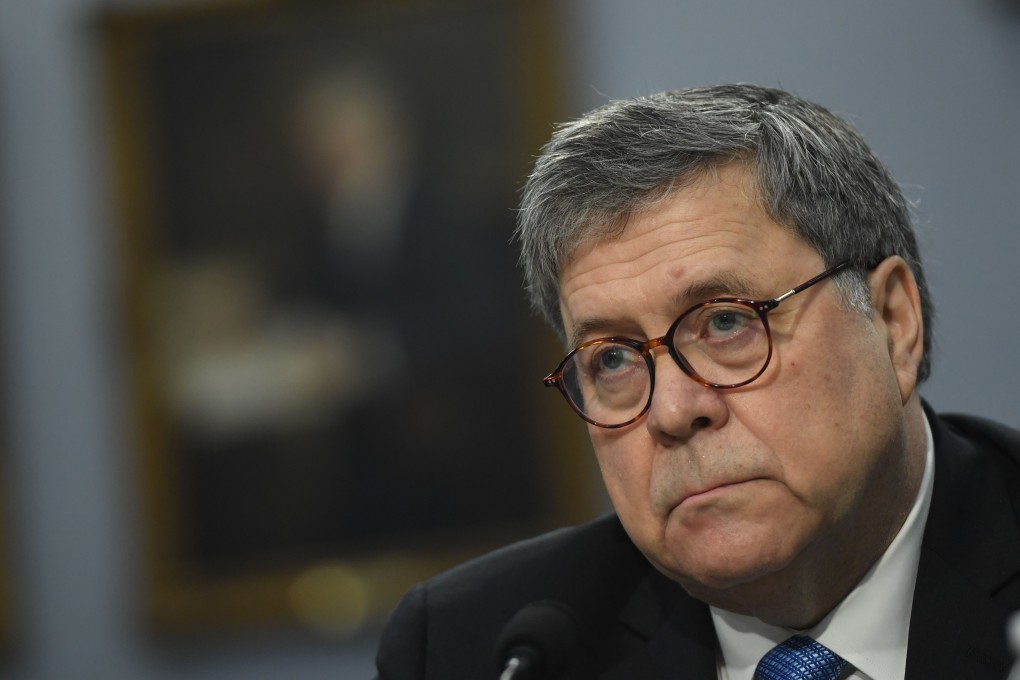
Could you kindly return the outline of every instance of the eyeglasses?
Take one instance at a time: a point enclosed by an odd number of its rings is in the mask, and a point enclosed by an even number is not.
[[[590,424],[605,428],[619,428],[629,425],[644,415],[650,407],[655,377],[652,349],[663,346],[684,373],[704,386],[719,389],[737,388],[751,383],[764,373],[772,356],[773,344],[767,315],[782,302],[842,270],[850,262],[842,262],[775,298],[764,301],[725,297],[707,300],[686,310],[672,324],[664,336],[644,342],[622,337],[599,338],[582,343],[568,354],[554,371],[544,379],[544,385],[557,387],[577,414]]]

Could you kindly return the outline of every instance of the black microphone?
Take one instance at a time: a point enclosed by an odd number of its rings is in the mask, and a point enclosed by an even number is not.
[[[501,672],[498,680],[555,680],[566,667],[580,643],[580,631],[575,615],[569,607],[561,603],[547,600],[534,602],[521,609],[505,626],[497,642],[497,658]]]

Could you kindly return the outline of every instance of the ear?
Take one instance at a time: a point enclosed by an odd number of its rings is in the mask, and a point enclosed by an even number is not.
[[[918,288],[910,268],[904,259],[898,256],[890,256],[881,262],[868,276],[872,299],[874,321],[886,335],[891,362],[896,375],[903,404],[912,395],[917,384],[917,372],[923,352],[924,325]]]

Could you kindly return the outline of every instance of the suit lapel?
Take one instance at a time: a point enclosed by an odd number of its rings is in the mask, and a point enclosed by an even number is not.
[[[1007,618],[1020,603],[995,594],[1020,573],[1020,534],[1000,470],[978,454],[973,445],[952,432],[939,417],[928,411],[934,437],[936,460],[934,489],[921,552],[911,618],[906,675],[908,680],[937,677],[961,677],[975,680],[1004,677],[1011,661],[1004,644]]]
[[[650,569],[648,574],[621,612],[620,623],[648,643],[602,674],[601,680],[712,680],[717,677],[716,662],[716,638],[708,607],[686,594],[682,587]]]

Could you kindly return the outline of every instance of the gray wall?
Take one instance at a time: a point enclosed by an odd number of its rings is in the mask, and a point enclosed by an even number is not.
[[[97,63],[85,28],[97,0],[0,0],[0,290],[3,367],[9,433],[7,514],[12,528],[19,646],[13,658],[0,661],[0,675],[21,680],[77,678],[358,678],[370,675],[372,640],[325,644],[294,640],[263,640],[159,651],[146,643],[135,605],[139,582],[128,435],[122,418],[124,394],[114,279],[117,263],[102,137]],[[1020,427],[1016,393],[1020,367],[1015,357],[1020,320],[1015,264],[1020,248],[1020,23],[1018,4],[985,0],[865,0],[833,2],[806,0],[559,0],[570,112],[575,114],[607,100],[661,89],[725,81],[750,81],[786,87],[851,116],[915,199],[939,316],[935,373],[923,392],[938,408],[983,413]]]

